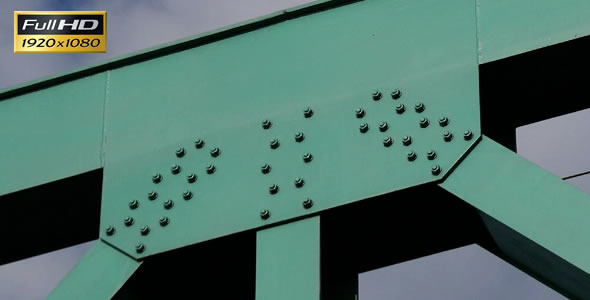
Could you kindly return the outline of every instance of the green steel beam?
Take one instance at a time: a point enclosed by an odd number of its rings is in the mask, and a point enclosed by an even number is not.
[[[441,185],[441,186],[481,211],[488,228],[503,255],[530,274],[544,281],[556,289],[576,298],[590,299],[590,219],[588,215],[590,208],[590,196],[491,140],[485,137]]]
[[[139,267],[142,263],[133,259],[100,240],[98,241],[51,294],[47,299],[50,300],[77,300],[81,299],[90,300],[102,300],[111,299],[129,278]]]
[[[0,149],[0,163],[3,173],[0,183],[0,195],[9,193],[100,168],[102,160],[103,119],[106,81],[106,73],[102,73],[65,83],[23,95],[19,97],[0,101],[0,139],[3,145]]]
[[[585,0],[502,0],[477,0],[478,24],[478,34],[480,58],[480,63],[485,63],[570,40],[590,34],[590,2]]]
[[[298,300],[302,299],[309,300],[320,300],[320,216],[314,217],[262,230],[257,233],[256,289],[256,300]]]
[[[412,186],[440,180],[474,143],[479,133],[478,72],[475,21],[475,4],[472,0],[435,1],[402,1],[375,0],[358,2],[294,19],[188,50],[141,63],[109,71],[107,109],[105,121],[105,159],[101,224],[101,237],[136,259],[226,235],[294,218]],[[307,197],[313,200],[314,206],[307,209],[301,204]],[[163,175],[161,183],[151,183],[154,172]],[[118,229],[111,237],[103,231],[110,225]],[[271,216],[262,220],[258,214],[266,208]],[[400,98],[390,96],[396,87],[402,90]],[[267,175],[260,170],[266,163],[272,168]],[[294,182],[297,176],[305,181],[299,189]],[[175,163],[181,167],[177,175],[170,169]],[[365,134],[359,128],[364,122],[370,126]],[[374,101],[372,93],[376,88],[382,94]],[[274,184],[279,185],[276,195],[268,190]],[[262,121],[268,119],[273,124],[265,130]],[[305,134],[302,141],[294,139],[297,132]],[[308,163],[304,159],[305,152],[314,156]],[[196,138],[205,141],[202,148],[195,144]],[[416,159],[407,159],[410,151],[416,152]],[[187,177],[191,174],[198,176],[192,184]],[[148,195],[152,190],[158,194],[152,201]],[[182,199],[185,191],[191,192],[189,200]],[[279,143],[275,150],[270,143],[275,138]],[[184,151],[177,157],[174,150],[183,147]],[[306,116],[303,110],[310,107],[313,112]],[[365,109],[358,117],[354,111],[359,108]],[[383,143],[388,136],[392,138],[391,145]],[[440,172],[432,172],[432,166],[440,166]],[[146,246],[139,252],[134,248],[140,244]],[[411,137],[411,143],[404,143],[404,136]],[[209,152],[218,147],[221,154]],[[437,153],[428,159],[430,149]],[[454,136],[444,139],[445,131]],[[381,122],[387,122],[387,127],[379,128]],[[472,131],[466,139],[462,133]],[[138,205],[128,206],[135,199]]]

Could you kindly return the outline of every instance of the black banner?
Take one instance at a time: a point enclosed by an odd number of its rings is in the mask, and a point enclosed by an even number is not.
[[[55,35],[102,35],[104,28],[104,20],[103,15],[18,15],[18,35],[36,35],[40,34]]]

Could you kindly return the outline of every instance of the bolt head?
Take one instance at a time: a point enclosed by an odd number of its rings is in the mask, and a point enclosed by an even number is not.
[[[382,96],[381,92],[376,90],[372,94],[372,99],[376,101],[380,100]]]
[[[166,200],[163,205],[164,208],[166,209],[170,209],[174,206],[174,202],[171,200]]]
[[[133,200],[129,202],[129,206],[131,209],[135,209],[139,206],[139,202],[137,200]]]
[[[313,205],[313,201],[309,198],[308,198],[302,202],[303,207],[306,209],[310,209]]]
[[[435,151],[433,150],[431,150],[427,152],[427,157],[429,160],[433,160],[435,159],[437,155]]]
[[[362,123],[359,128],[360,132],[362,133],[366,133],[369,129],[369,125],[366,123]]]
[[[433,167],[432,165],[431,172],[434,176],[435,174],[435,176],[440,174],[442,170],[440,166],[438,165],[434,165]]]
[[[390,137],[388,137],[383,140],[383,145],[386,147],[390,147],[393,143],[393,139]]]
[[[204,144],[205,144],[203,140],[202,139],[199,139],[195,140],[195,146],[198,150],[199,149],[203,148]]]
[[[145,235],[144,236],[148,234],[149,234],[150,230],[149,226],[145,225],[146,226],[141,227],[140,231],[141,235]]]
[[[270,173],[271,169],[271,166],[267,164],[265,164],[261,167],[261,171],[263,174],[267,174]]]
[[[419,103],[415,104],[415,111],[419,113],[423,112],[425,109],[425,105],[422,103]]]
[[[161,217],[159,220],[159,224],[163,227],[168,225],[169,223],[169,218],[167,217]]]
[[[150,200],[154,200],[158,197],[158,193],[154,191],[152,191],[148,193],[148,199]]]
[[[274,140],[271,140],[270,144],[270,148],[272,149],[276,149],[278,148],[280,144],[278,140],[276,139],[272,139]]]
[[[365,115],[365,110],[361,108],[357,108],[355,114],[356,112],[356,117],[359,118],[363,118]]]
[[[467,141],[472,139],[473,137],[473,132],[469,130],[468,130],[464,132],[464,139],[467,140]]]
[[[178,148],[176,151],[176,156],[179,158],[183,157],[185,154],[185,149],[181,147],[182,148]]]
[[[144,244],[140,243],[136,245],[136,252],[139,253],[143,253],[145,249],[145,248]]]
[[[161,182],[162,180],[162,175],[157,173],[152,176],[152,182],[156,184]]]
[[[406,146],[407,146],[411,145],[412,141],[412,140],[411,136],[404,136],[402,139],[402,144]]]
[[[414,151],[410,151],[407,153],[407,157],[408,161],[412,161],[416,160],[417,156],[417,155]]]
[[[193,183],[196,182],[197,178],[197,175],[193,173],[192,173],[187,176],[187,180],[189,183]]]
[[[263,122],[262,120],[262,125],[263,129],[267,129],[271,128],[272,124],[272,122],[268,120],[264,120]]]
[[[295,186],[298,188],[300,188],[304,186],[305,182],[303,178],[297,177],[294,182]]]
[[[400,90],[396,89],[394,89],[391,93],[391,95],[392,99],[396,100],[400,98],[402,94]]]
[[[193,194],[192,192],[187,190],[188,191],[184,191],[183,194],[183,199],[186,200],[190,200],[192,198]]]
[[[211,148],[210,155],[213,157],[218,157],[220,154],[220,149],[217,147],[216,147],[212,149]]]
[[[400,103],[400,104],[397,105],[395,109],[398,114],[401,114],[405,112],[405,105]]]
[[[115,228],[112,226],[108,226],[105,230],[106,235],[108,236],[112,236],[115,232]]]
[[[443,138],[446,142],[450,142],[453,138],[453,134],[447,131],[446,130],[443,134]]]
[[[303,159],[305,163],[308,163],[312,161],[313,159],[313,158],[312,154],[308,153],[306,153],[303,155]]]
[[[260,218],[264,220],[268,219],[270,216],[270,211],[266,209],[265,209],[260,212]]]
[[[448,125],[449,124],[449,120],[448,118],[443,116],[444,117],[439,118],[439,125],[442,127],[444,127]]]
[[[206,167],[206,170],[207,174],[211,174],[215,173],[216,169],[216,167],[214,165],[210,164]]]
[[[134,219],[131,217],[129,216],[124,219],[124,224],[129,227],[130,226],[134,224]]]
[[[295,136],[295,141],[298,142],[302,142],[304,139],[304,133],[302,132],[298,132]]]
[[[426,118],[421,118],[421,120],[419,122],[421,128],[425,128],[429,126],[429,120]]]
[[[303,113],[305,118],[309,118],[313,116],[313,110],[309,107],[308,107],[304,109]]]
[[[274,195],[274,194],[278,193],[279,189],[279,186],[275,184],[272,184],[269,188],[269,193]]]
[[[387,131],[389,126],[387,122],[384,121],[379,124],[379,129],[382,133],[383,132]]]
[[[171,173],[177,175],[175,174],[179,174],[181,170],[181,167],[179,165],[175,164],[171,167]]]

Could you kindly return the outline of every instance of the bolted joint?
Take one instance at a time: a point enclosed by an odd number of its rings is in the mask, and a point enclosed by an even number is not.
[[[404,136],[402,139],[402,143],[404,146],[408,146],[412,144],[412,137],[410,136]]]
[[[181,147],[182,148],[178,148],[175,153],[177,154],[175,155],[179,158],[183,157],[185,154],[185,149]]]
[[[128,227],[133,225],[134,223],[134,219],[131,217],[129,216],[124,219],[124,225]]]
[[[197,175],[193,173],[192,173],[187,176],[187,182],[189,183],[193,183],[197,181]]]
[[[267,209],[265,209],[260,212],[260,218],[263,220],[265,220],[269,218],[270,216],[270,211]]]
[[[148,193],[148,198],[149,200],[153,200],[157,199],[158,195],[158,193],[154,191],[152,191]]]
[[[394,89],[391,93],[391,95],[392,99],[396,100],[400,98],[402,94],[400,90],[398,89]]]
[[[303,178],[297,177],[296,179],[295,177],[294,183],[295,187],[300,188],[304,186],[305,182]]]
[[[313,110],[309,107],[308,107],[304,109],[303,113],[305,118],[309,118],[313,116]]]
[[[303,161],[306,163],[312,162],[313,158],[312,154],[308,153],[305,153],[303,156]]]
[[[425,128],[429,126],[429,120],[426,118],[421,118],[419,122],[421,128]]]
[[[383,140],[383,145],[386,147],[390,147],[393,143],[393,139],[390,137],[388,137]]]
[[[271,169],[271,166],[268,164],[264,164],[261,168],[261,172],[264,174],[266,174],[270,173]]]
[[[365,110],[363,108],[360,108],[356,109],[355,113],[357,118],[363,118],[365,115]]]
[[[270,148],[273,149],[277,149],[280,145],[279,141],[277,140],[279,139],[275,139],[271,140],[270,144]]]
[[[152,176],[152,182],[156,184],[161,182],[162,180],[162,175],[158,173],[157,173]]]
[[[215,173],[216,169],[216,167],[214,165],[210,164],[206,167],[206,170],[207,174],[211,174]]]
[[[433,167],[432,165],[431,172],[434,176],[435,174],[435,176],[440,174],[442,170],[440,166],[438,165],[434,165]]]
[[[452,141],[453,137],[453,134],[451,132],[447,131],[446,130],[443,134],[443,137],[444,141],[448,142]]]
[[[468,130],[464,132],[464,139],[467,141],[471,140],[473,137],[473,132],[469,130]]]
[[[299,143],[303,141],[305,137],[303,132],[298,132],[295,136],[295,141]]]
[[[275,184],[272,184],[269,188],[269,193],[275,195],[273,194],[277,194],[279,190],[279,186]]]
[[[382,93],[379,91],[377,90],[372,93],[372,99],[376,101],[380,100],[382,97]]]
[[[145,225],[146,226],[141,227],[140,231],[141,235],[145,235],[144,236],[149,234],[150,230],[149,226]]]
[[[437,156],[436,152],[433,150],[431,150],[427,152],[427,156],[428,160],[434,160]]]
[[[163,205],[164,208],[166,209],[170,209],[174,206],[174,202],[171,200],[166,200]]]
[[[187,190],[183,192],[183,199],[186,200],[190,200],[192,198],[193,194],[191,191]]]
[[[414,151],[410,151],[407,153],[407,157],[408,161],[415,161],[417,157],[417,155]]]
[[[313,206],[313,202],[312,199],[308,198],[302,202],[302,204],[305,209],[309,209]]]
[[[178,164],[174,164],[171,168],[171,173],[175,175],[180,173],[181,169],[181,168]]]
[[[388,130],[389,126],[387,122],[384,121],[379,124],[379,130],[382,132],[384,132]]]
[[[133,200],[129,202],[129,205],[130,209],[135,209],[139,206],[139,202],[137,200]]]
[[[106,235],[108,236],[112,236],[115,232],[115,228],[112,226],[108,226],[105,230]]]
[[[217,147],[214,148],[210,150],[210,155],[213,157],[218,157],[220,154],[220,149]]]
[[[162,226],[163,227],[168,225],[169,223],[169,218],[167,217],[160,217],[159,222],[160,226]]]
[[[425,106],[424,104],[420,102],[420,103],[415,104],[415,111],[418,113],[420,113],[424,111],[425,110]]]
[[[444,127],[448,125],[449,124],[449,120],[448,118],[443,116],[439,118],[439,125],[442,127]]]
[[[195,140],[195,148],[199,149],[203,148],[205,143],[204,142],[202,139],[199,139]]]
[[[273,123],[269,120],[263,120],[262,123],[263,130],[264,128],[265,130],[271,128],[272,124]]]

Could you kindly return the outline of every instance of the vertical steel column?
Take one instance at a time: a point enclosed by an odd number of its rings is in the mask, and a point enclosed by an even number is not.
[[[320,216],[306,219],[259,231],[257,235],[256,291],[256,300],[320,300]]]
[[[90,300],[104,300],[111,299],[129,278],[139,267],[142,263],[133,259],[100,240],[99,239],[92,248],[50,295],[46,300],[77,300],[81,299]]]

